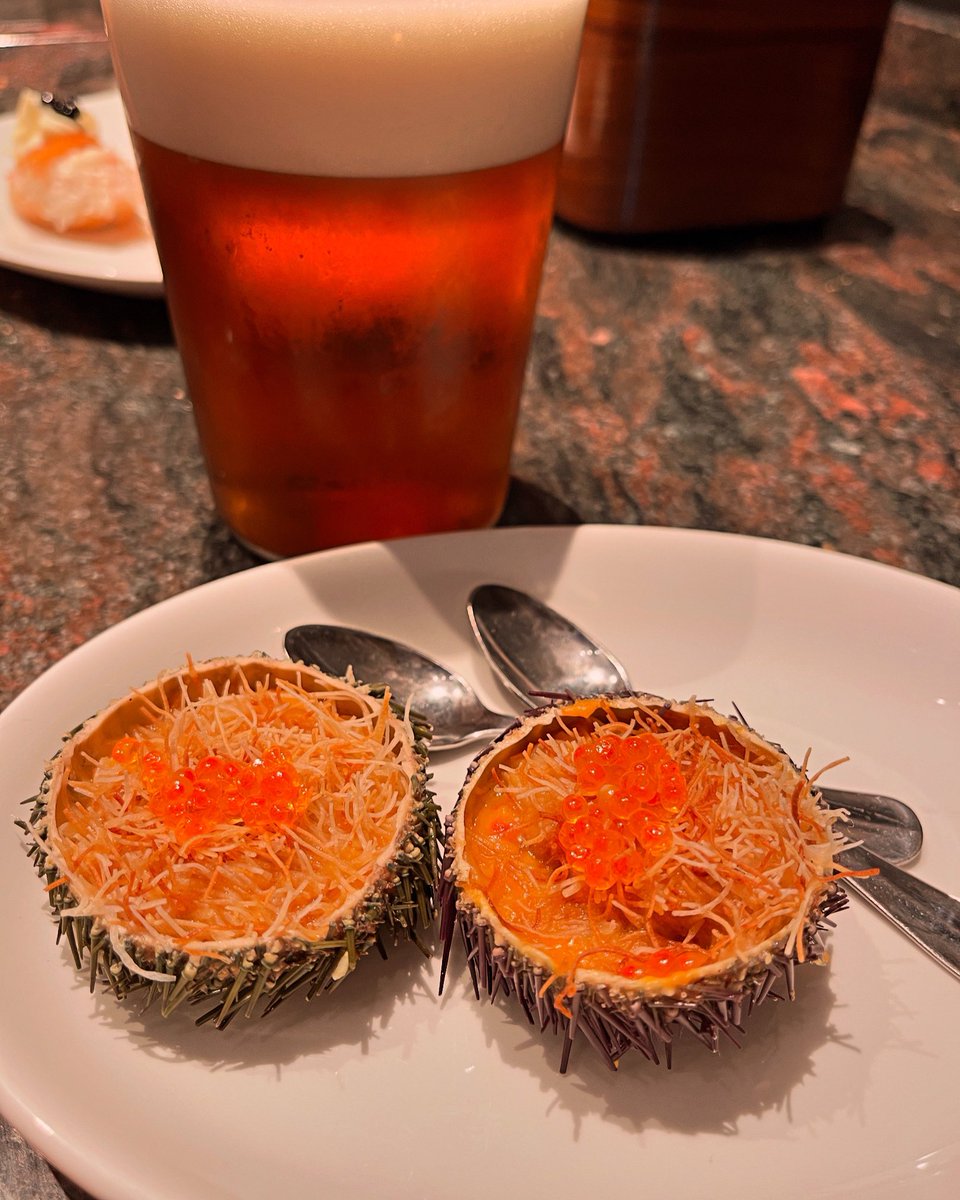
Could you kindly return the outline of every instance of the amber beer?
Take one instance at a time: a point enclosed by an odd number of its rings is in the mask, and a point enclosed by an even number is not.
[[[167,299],[218,509],[239,537],[261,553],[284,555],[356,541],[490,525],[501,511],[553,200],[562,137],[575,71],[585,0],[385,0],[365,6],[337,0],[104,0],[105,15],[164,271]]]

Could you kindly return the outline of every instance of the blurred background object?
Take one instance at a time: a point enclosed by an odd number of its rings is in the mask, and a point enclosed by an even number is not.
[[[0,48],[11,48],[19,46],[70,43],[87,43],[105,40],[99,0],[4,0],[0,9]]]
[[[21,87],[29,87],[38,91],[55,90],[68,94],[98,90],[112,83],[112,69],[99,0],[0,0],[0,111],[12,110]]]
[[[840,205],[892,5],[890,0],[807,0],[799,5],[757,0],[590,0],[572,111],[566,137],[557,208],[562,219],[594,231],[635,233],[801,220],[826,215]]]

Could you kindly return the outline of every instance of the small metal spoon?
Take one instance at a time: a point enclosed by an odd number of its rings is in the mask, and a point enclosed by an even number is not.
[[[960,902],[890,864],[911,862],[919,853],[922,837],[919,820],[909,807],[889,797],[822,787],[821,793],[828,804],[858,814],[858,820],[850,822],[850,840],[863,840],[865,844],[844,853],[840,858],[852,870],[874,869],[879,873],[865,878],[849,878],[845,881],[953,975],[960,979]],[[589,679],[617,679],[619,687],[630,689],[624,669],[602,647],[546,604],[520,591],[500,585],[482,585],[471,592],[467,608],[470,623],[487,660],[506,688],[528,703],[535,692],[579,691]],[[890,828],[901,824],[906,813],[912,817],[920,834],[912,854],[889,838]],[[878,841],[864,833],[859,818],[880,813],[885,832]],[[583,662],[590,663],[585,680],[579,666]],[[557,653],[556,646],[564,648],[568,662]]]
[[[630,686],[625,669],[611,654],[566,618],[532,596],[503,585],[487,584],[473,589],[467,605],[467,615],[485,657],[501,682],[526,705],[540,703],[535,693],[585,696],[628,690]]]
[[[463,678],[404,644],[363,631],[327,624],[308,624],[291,628],[284,637],[285,650],[292,659],[315,665],[333,675],[344,676],[351,667],[357,678],[365,682],[387,684],[396,699],[427,719],[433,727],[431,750],[455,749],[481,739],[490,740],[514,721],[514,716],[493,711],[484,706],[472,688]]]

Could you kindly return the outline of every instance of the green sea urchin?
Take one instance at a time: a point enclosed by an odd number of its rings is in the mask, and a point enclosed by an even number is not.
[[[674,1040],[684,1030],[715,1051],[721,1033],[737,1043],[744,1019],[780,985],[793,998],[795,964],[823,959],[822,929],[847,900],[836,881],[835,855],[844,845],[808,777],[779,749],[744,724],[693,701],[681,704],[638,693],[559,702],[525,715],[474,760],[450,820],[441,886],[442,984],[457,927],[476,992],[513,994],[532,1025],[562,1033],[561,1071],[566,1070],[574,1037],[579,1031],[613,1068],[631,1048],[653,1062],[671,1063]]]
[[[166,1016],[182,1003],[211,1002],[198,1020],[223,1027],[240,1012],[269,1011],[296,991],[310,998],[340,983],[369,948],[419,936],[433,921],[437,872],[438,812],[426,784],[426,727],[407,719],[380,689],[353,686],[301,664],[251,657],[188,664],[112,704],[73,733],[48,768],[26,829],[37,868],[78,969],[87,967],[92,991],[98,978],[120,998],[140,992]]]

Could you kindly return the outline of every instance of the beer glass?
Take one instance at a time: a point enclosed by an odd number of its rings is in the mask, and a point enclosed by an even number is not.
[[[265,556],[281,556],[350,542],[492,525],[506,497],[510,455],[553,203],[560,150],[576,69],[586,0],[238,0],[102,0],[105,20],[164,273],[167,301],[217,507],[238,538]]]

